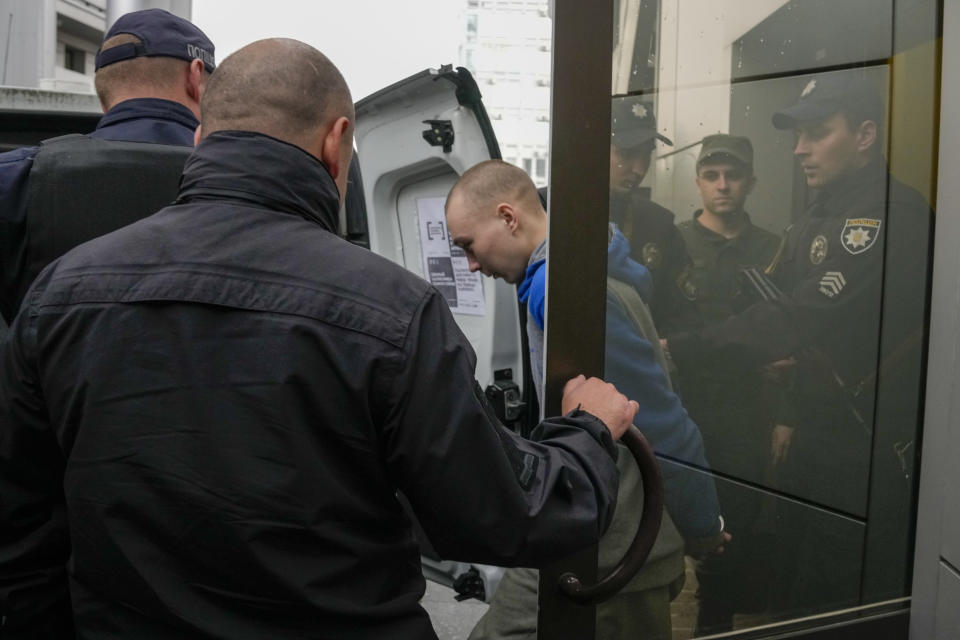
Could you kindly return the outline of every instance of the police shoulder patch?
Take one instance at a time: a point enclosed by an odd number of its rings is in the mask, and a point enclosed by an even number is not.
[[[828,250],[828,243],[827,238],[823,235],[817,235],[811,243],[809,256],[812,264],[817,265],[821,264],[827,256]]]
[[[845,250],[853,255],[864,253],[874,245],[880,234],[881,220],[869,218],[854,218],[846,220],[841,233],[841,241]]]
[[[653,242],[649,242],[644,245],[641,250],[643,264],[649,269],[657,269],[662,265],[663,259],[663,253],[659,245]]]

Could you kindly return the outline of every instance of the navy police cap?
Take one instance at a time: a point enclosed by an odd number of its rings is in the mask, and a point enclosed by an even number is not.
[[[207,71],[212,73],[215,68],[214,45],[200,29],[188,21],[161,9],[148,9],[125,14],[118,19],[106,34],[105,41],[119,34],[129,34],[138,38],[141,42],[122,44],[97,53],[95,66],[97,70],[114,63],[142,56],[172,57],[190,61],[197,59],[202,61]]]
[[[773,116],[773,125],[778,129],[793,129],[798,123],[821,119],[846,110],[882,125],[883,119],[883,109],[878,91],[873,84],[858,74],[854,75],[847,72],[839,72],[814,77],[807,82],[795,104],[776,112]]]
[[[621,149],[629,149],[656,139],[672,147],[672,141],[658,132],[653,108],[651,104],[636,96],[629,96],[621,98],[613,98],[611,105],[611,143]]]

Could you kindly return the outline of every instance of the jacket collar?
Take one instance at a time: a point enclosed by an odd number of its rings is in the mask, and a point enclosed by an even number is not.
[[[741,212],[744,217],[745,224],[739,233],[731,238],[729,238],[707,227],[700,221],[700,217],[703,213],[703,209],[698,209],[694,212],[692,220],[695,231],[703,236],[709,241],[718,244],[727,244],[734,245],[745,243],[754,231],[754,226],[749,215],[745,210]]]
[[[813,202],[815,215],[843,215],[853,210],[868,209],[883,205],[886,199],[888,173],[884,158],[877,156],[864,166],[848,173],[832,183],[820,189]]]
[[[298,215],[319,224],[328,231],[336,233],[339,221],[339,191],[327,168],[318,160],[299,147],[260,133],[245,131],[218,131],[202,140],[186,163],[181,180],[179,202],[210,198],[251,202],[274,210]]]
[[[191,133],[200,124],[195,116],[186,106],[173,101],[156,98],[136,98],[123,101],[116,105],[101,117],[97,125],[97,130],[130,120],[144,118],[153,118],[163,120],[170,120],[190,129]]]

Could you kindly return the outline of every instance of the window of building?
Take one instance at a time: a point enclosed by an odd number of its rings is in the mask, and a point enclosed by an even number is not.
[[[471,42],[475,41],[477,36],[478,16],[475,14],[469,14],[466,19],[466,29],[467,41]]]
[[[72,71],[80,73],[85,73],[86,69],[86,53],[84,50],[67,45],[65,45],[64,62],[64,67]]]

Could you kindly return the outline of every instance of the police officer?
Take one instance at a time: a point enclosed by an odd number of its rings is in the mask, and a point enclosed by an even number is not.
[[[683,240],[676,227],[674,213],[647,198],[638,188],[649,171],[657,140],[671,147],[673,142],[658,131],[652,104],[638,97],[615,98],[611,104],[610,186],[610,220],[618,225],[631,246],[631,257],[650,271],[654,281],[654,291],[650,306],[659,332],[663,335],[679,328],[686,328],[698,324],[696,308],[677,292],[676,282],[689,261]]]
[[[610,204],[609,217],[620,229],[631,247],[631,258],[646,267],[653,277],[654,287],[650,308],[658,330],[662,335],[680,327],[688,328],[699,323],[695,308],[677,292],[676,282],[689,260],[682,239],[674,223],[675,216],[672,212],[652,201],[641,192],[640,185],[649,171],[656,142],[672,146],[672,141],[658,131],[652,104],[639,97],[614,98],[611,107],[610,181]],[[540,193],[542,203],[547,206],[547,188],[541,188]]]
[[[890,176],[881,153],[883,110],[877,89],[856,71],[816,76],[804,86],[797,103],[774,114],[775,127],[795,130],[795,154],[814,197],[809,207],[787,233],[781,258],[770,272],[779,292],[719,325],[671,337],[666,345],[681,371],[720,365],[750,370],[775,362],[777,371],[790,371],[797,429],[791,447],[788,490],[806,500],[848,514],[866,517],[870,471],[888,478],[887,462],[895,459],[890,440],[901,441],[894,434],[874,432],[881,422],[874,414],[878,374],[892,371],[910,389],[918,387],[921,340],[913,340],[914,333],[922,333],[923,283],[931,218],[928,205],[918,193]],[[797,613],[857,603],[863,540],[860,528],[843,525],[842,519],[812,517],[808,510],[783,519],[794,532],[790,552],[796,563],[795,578],[783,600]],[[898,317],[885,317],[884,344],[878,354],[880,309],[884,297],[902,304]],[[904,414],[897,428],[912,432],[916,417]],[[894,492],[908,501],[909,486],[902,482]],[[871,445],[878,451],[877,466],[871,470]],[[902,548],[890,547],[888,555],[905,555]],[[898,262],[885,270],[884,254]]]
[[[681,222],[678,227],[691,261],[677,283],[684,296],[695,303],[704,323],[715,324],[743,309],[755,300],[744,288],[741,279],[741,271],[748,267],[766,268],[773,259],[780,244],[779,236],[754,225],[744,208],[747,198],[756,184],[753,160],[753,148],[749,138],[717,133],[703,139],[696,167],[696,185],[704,207],[694,212],[692,219]]]
[[[175,199],[180,172],[193,143],[193,133],[199,123],[200,102],[209,74],[215,69],[214,46],[202,31],[186,20],[156,8],[124,14],[108,31],[96,58],[95,86],[104,114],[94,131],[86,136],[66,136],[0,155],[0,314],[10,324],[29,285],[45,265],[74,246],[137,220]]]
[[[567,385],[562,401],[566,416],[545,419],[527,441],[498,424],[474,377],[476,358],[438,290],[410,272],[336,235],[352,155],[354,107],[345,80],[323,53],[295,40],[256,41],[229,57],[212,77],[203,104],[202,138],[184,169],[178,201],[160,212],[76,248],[52,263],[35,281],[0,356],[0,629],[4,639],[73,637],[94,638],[400,638],[436,640],[429,618],[419,603],[425,588],[412,526],[396,495],[403,492],[440,555],[503,565],[538,566],[595,542],[611,521],[618,485],[613,439],[623,434],[639,408],[610,385],[578,376]]]
[[[773,261],[781,242],[778,236],[754,225],[744,207],[756,183],[753,146],[747,137],[718,134],[704,137],[696,166],[696,185],[704,207],[678,226],[691,260],[678,282],[682,294],[696,305],[705,324],[718,325],[756,300],[742,272],[747,268],[763,269]],[[702,368],[680,371],[685,406],[701,429],[708,458],[713,470],[757,484],[763,484],[773,450],[773,460],[779,461],[787,450],[793,427],[773,424],[778,395],[776,387],[766,383],[760,374]],[[719,483],[718,492],[728,527],[737,535],[724,554],[705,557],[697,566],[699,606],[697,636],[732,630],[733,614],[751,605],[762,606],[766,586],[748,578],[759,575],[768,563],[762,552],[769,543],[769,535],[760,535],[761,495],[726,483]]]

